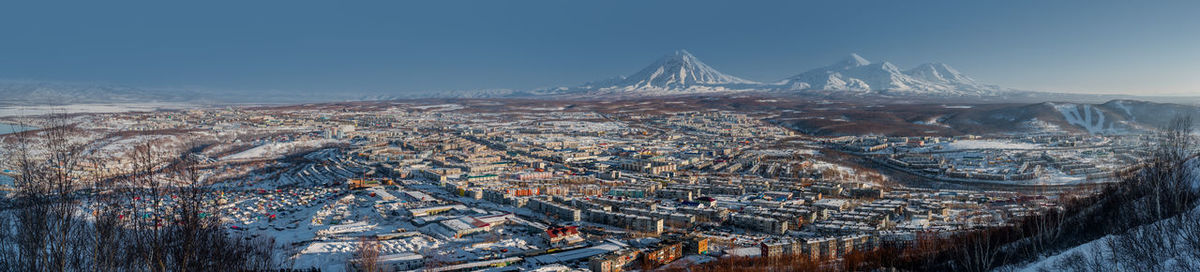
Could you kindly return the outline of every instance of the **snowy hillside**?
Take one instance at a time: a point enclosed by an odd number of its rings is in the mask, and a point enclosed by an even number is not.
[[[1200,267],[1200,220],[1200,205],[1184,214],[1137,227],[1123,233],[1108,235],[1044,257],[1024,265],[1012,267],[1003,267],[997,271],[1095,271],[1100,270],[1123,271],[1194,271]],[[1187,175],[1192,182],[1192,190],[1200,190],[1200,160],[1194,159],[1188,162],[1186,169],[1192,169]]]
[[[1200,107],[1185,105],[1129,100],[1113,100],[1102,104],[1056,102],[1047,102],[1023,105],[997,105],[958,110],[951,114],[939,114],[926,117],[912,119],[914,124],[932,127],[946,127],[970,133],[983,134],[999,132],[1047,133],[1070,132],[1097,134],[1128,134],[1139,133],[1164,127],[1176,116],[1190,116],[1194,119],[1200,119]]]
[[[864,92],[877,91],[889,93],[910,94],[969,95],[990,95],[1000,91],[999,87],[981,84],[946,64],[938,63],[927,63],[905,71],[886,61],[873,63],[856,54],[852,54],[841,61],[827,66],[808,71],[784,80],[781,87],[786,90],[818,90]]]
[[[1081,128],[1092,134],[1105,133],[1109,134],[1127,131],[1125,122],[1119,122],[1110,117],[1106,119],[1106,115],[1112,114],[1105,111],[1098,107],[1087,104],[1055,103],[1051,103],[1051,105],[1062,114],[1065,121],[1070,124]]]
[[[1100,104],[1058,103],[1043,103],[1052,107],[1062,115],[1062,120],[1068,124],[1093,134],[1103,134],[1126,133],[1133,131],[1160,128],[1166,125],[1170,119],[1181,115],[1196,118],[1200,117],[1200,108],[1185,105],[1157,103],[1143,101],[1125,100],[1115,100]]]

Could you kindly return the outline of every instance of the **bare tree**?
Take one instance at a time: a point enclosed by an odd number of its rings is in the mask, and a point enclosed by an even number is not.
[[[74,192],[79,184],[78,177],[86,145],[72,140],[78,131],[67,123],[65,118],[50,118],[48,129],[23,132],[19,135],[15,152],[11,159],[20,173],[13,184],[16,188],[14,200],[17,231],[14,236],[17,246],[12,267],[21,270],[64,270],[82,262],[83,244],[74,238],[81,226],[77,208],[79,201]]]
[[[1003,245],[996,241],[995,236],[989,231],[985,230],[983,231],[974,231],[959,235],[958,243],[955,243],[958,257],[955,261],[956,269],[962,271],[976,271],[980,272],[989,271],[998,265],[1005,263],[1002,259],[1005,255],[1000,251]]]
[[[346,270],[355,270],[369,272],[373,272],[384,271],[379,262],[380,252],[380,247],[379,240],[373,237],[361,237],[354,256],[352,260],[347,263],[351,266]]]
[[[122,162],[128,167],[116,168],[111,154],[91,154],[88,131],[81,130],[67,123],[65,118],[52,118],[47,129],[19,133],[5,161],[18,171],[12,196],[0,212],[0,242],[9,246],[0,247],[0,268],[13,271],[210,271],[258,270],[274,268],[274,239],[243,239],[229,235],[220,225],[219,209],[211,199],[208,189],[202,185],[200,173],[193,163],[166,155],[170,151],[161,149],[148,142],[137,145]]]
[[[1062,225],[1066,218],[1066,213],[1058,207],[1054,207],[1044,212],[1025,218],[1016,230],[1027,237],[1025,242],[1029,244],[1025,247],[1025,252],[1026,256],[1036,256],[1050,252],[1054,247],[1058,245],[1066,230]]]
[[[1182,115],[1174,118],[1167,126],[1163,128],[1158,136],[1160,139],[1154,148],[1154,153],[1141,174],[1140,180],[1151,192],[1151,210],[1152,219],[1159,219],[1171,216],[1184,209],[1196,198],[1196,194],[1191,188],[1188,173],[1185,166],[1188,160],[1193,154],[1191,148],[1195,146],[1192,134],[1193,121],[1190,116]]]

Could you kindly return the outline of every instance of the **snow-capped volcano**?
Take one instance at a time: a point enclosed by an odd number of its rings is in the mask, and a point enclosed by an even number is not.
[[[678,50],[659,59],[647,67],[627,77],[586,84],[576,89],[592,92],[633,94],[642,95],[677,94],[716,92],[752,89],[762,84],[747,80],[720,72],[704,63],[686,50]]]
[[[755,83],[744,79],[722,73],[707,65],[685,50],[680,50],[661,58],[649,66],[623,80],[619,85],[624,85],[645,88],[676,88],[697,85],[748,84]]]
[[[873,63],[856,54],[852,54],[843,60],[831,65],[811,70],[789,78],[783,82],[784,88],[794,90],[827,90],[864,92],[879,91],[902,93],[922,93],[960,95],[971,95],[990,94],[999,91],[998,87],[981,84],[947,65],[939,63],[928,63],[906,71],[901,70],[889,62]]]
[[[832,65],[825,67],[827,69],[840,69],[842,70],[869,65],[871,62],[860,56],[855,53],[852,53],[841,61]]]

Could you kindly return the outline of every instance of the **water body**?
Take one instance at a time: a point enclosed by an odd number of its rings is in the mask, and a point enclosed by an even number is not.
[[[13,133],[37,129],[36,127],[25,126],[14,124],[0,123],[0,135]]]

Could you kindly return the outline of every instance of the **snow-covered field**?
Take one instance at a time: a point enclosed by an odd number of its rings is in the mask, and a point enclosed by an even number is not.
[[[324,140],[317,140],[276,143],[268,143],[234,154],[220,158],[223,160],[265,159],[280,157],[298,149],[307,148],[314,148],[339,142],[335,140],[322,139]]]
[[[315,267],[320,268],[324,271],[338,271],[345,268],[346,259],[351,258],[357,249],[360,242],[354,239],[343,239],[339,240],[314,242],[301,249],[301,256],[296,261],[294,267]],[[381,255],[419,252],[438,247],[440,242],[420,236],[407,238],[379,241]]]

